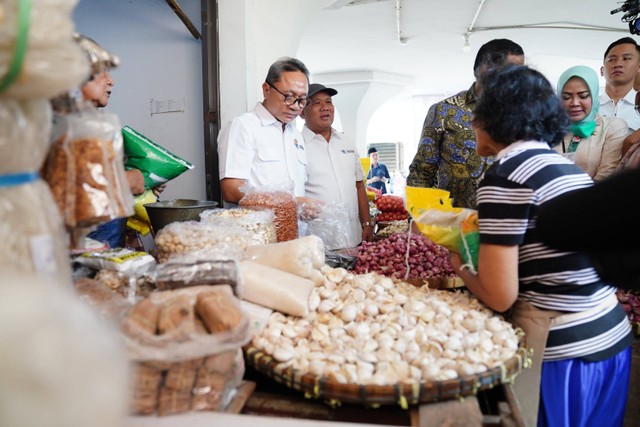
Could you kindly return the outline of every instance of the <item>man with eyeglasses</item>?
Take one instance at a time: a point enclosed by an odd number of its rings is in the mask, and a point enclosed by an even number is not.
[[[265,81],[262,85],[264,100],[251,111],[237,117],[221,130],[218,138],[219,174],[223,199],[226,205],[236,205],[243,196],[242,187],[248,184],[252,187],[271,186],[281,186],[289,189],[292,182],[294,193],[300,202],[304,202],[307,158],[303,137],[297,129],[294,122],[307,104],[307,98],[309,71],[303,63],[295,58],[286,57],[278,60],[270,66]]]

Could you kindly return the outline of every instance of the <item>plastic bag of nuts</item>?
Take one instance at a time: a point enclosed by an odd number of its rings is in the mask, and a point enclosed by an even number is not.
[[[251,243],[251,236],[247,230],[238,226],[220,226],[219,224],[205,223],[193,221],[171,223],[161,229],[156,236],[155,241],[157,247],[158,261],[162,263],[177,255],[203,251],[213,256],[217,254],[224,255],[228,258],[240,259],[242,251]]]
[[[201,222],[219,224],[224,226],[225,224],[236,225],[241,227],[248,231],[251,236],[251,244],[255,245],[276,243],[276,229],[274,223],[274,213],[272,209],[258,210],[238,208],[232,209],[218,209],[206,210],[200,214]]]
[[[276,236],[277,242],[292,240],[298,238],[298,226],[297,203],[294,195],[291,191],[265,188],[254,188],[244,191],[245,195],[239,202],[240,207],[258,210],[272,209],[274,213],[274,222],[276,230]]]

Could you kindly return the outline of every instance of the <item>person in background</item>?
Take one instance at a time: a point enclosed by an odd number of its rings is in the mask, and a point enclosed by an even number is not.
[[[540,207],[563,194],[592,186],[592,179],[577,166],[550,148],[549,141],[558,141],[568,132],[569,120],[554,89],[541,73],[524,66],[509,66],[488,73],[481,79],[482,89],[474,113],[473,125],[476,135],[478,154],[482,156],[496,155],[496,159],[479,183],[477,194],[480,241],[477,275],[464,268],[459,254],[451,253],[450,259],[456,271],[471,292],[490,308],[499,312],[507,311],[511,321],[526,332],[527,346],[533,348],[533,364],[516,378],[514,389],[528,426],[622,426],[629,383],[632,335],[628,320],[615,295],[615,288],[601,280],[586,254],[552,249],[543,243],[536,222]]]
[[[390,175],[388,169],[385,164],[379,163],[379,156],[376,148],[371,146],[368,150],[368,154],[370,158],[370,169],[367,176],[367,186],[380,190],[382,194],[386,194],[386,184],[390,179]]]
[[[634,131],[640,128],[640,117],[634,110],[636,91],[633,86],[636,75],[640,69],[640,47],[632,37],[623,37],[610,44],[604,54],[604,61],[601,70],[601,74],[606,79],[605,90],[600,96],[599,102],[600,106],[599,110],[601,115],[621,118],[626,122],[630,130]]]
[[[622,144],[628,133],[628,127],[624,120],[614,117],[605,117],[598,114],[599,104],[592,101],[598,100],[599,82],[596,72],[587,66],[576,66],[568,69],[561,75],[557,86],[557,90],[565,110],[568,114],[571,122],[570,132],[565,136],[561,144],[556,146],[556,150],[573,161],[585,171],[595,181],[599,181],[613,174],[620,161]]]
[[[619,171],[630,168],[634,168],[640,166],[640,130],[636,130],[627,136],[623,142],[621,153],[622,157],[621,161],[618,167]],[[635,111],[640,117],[640,71],[634,80],[634,90],[636,90],[636,95],[634,100],[635,106]]]
[[[308,158],[313,159],[307,166],[307,181],[305,186],[306,196],[325,202],[337,201],[345,204],[348,208],[349,222],[347,232],[348,247],[355,247],[363,240],[370,241],[373,237],[373,225],[369,211],[369,205],[363,180],[364,176],[357,149],[354,143],[332,127],[335,112],[332,97],[339,93],[335,89],[316,83],[310,85],[307,97],[309,101],[300,115],[306,121],[302,131]]]
[[[284,57],[270,65],[265,81],[262,85],[264,100],[251,111],[238,116],[222,129],[218,137],[219,176],[223,200],[228,205],[236,205],[244,194],[241,188],[246,184],[255,187],[282,184],[283,188],[287,188],[294,182],[294,193],[300,203],[305,202],[305,190],[307,158],[304,141],[294,122],[308,102],[307,98],[309,74],[307,67],[296,58]]]
[[[92,104],[97,108],[103,108],[107,107],[115,83],[109,72],[110,68],[117,66],[118,62],[117,58],[109,53],[91,38],[81,35],[77,35],[76,40],[90,58],[92,63],[101,62],[104,67],[90,77],[88,81],[81,87],[82,98]],[[86,236],[92,239],[107,244],[112,248],[125,247],[127,218],[117,218],[102,224]],[[141,171],[136,169],[125,170],[125,175],[131,191],[134,196],[142,194],[145,190],[144,178]],[[159,196],[165,188],[166,184],[162,184],[152,189],[155,195]]]
[[[410,166],[407,181],[408,186],[428,188],[436,188],[449,191],[455,207],[475,208],[476,202],[475,193],[478,181],[486,169],[491,163],[493,159],[480,157],[475,150],[476,144],[475,135],[471,127],[471,118],[480,89],[477,80],[491,67],[499,66],[509,63],[523,65],[524,61],[524,52],[518,44],[508,39],[494,39],[483,45],[479,50],[476,56],[473,69],[476,80],[469,89],[434,104],[429,110],[425,120],[417,152]]]

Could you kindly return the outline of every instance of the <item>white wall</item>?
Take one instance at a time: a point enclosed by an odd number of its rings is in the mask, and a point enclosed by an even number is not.
[[[162,146],[194,164],[195,168],[172,180],[161,197],[165,199],[182,198],[206,199],[205,185],[204,142],[203,120],[201,42],[194,38],[166,2],[158,0],[80,0],[74,12],[74,19],[77,31],[94,39],[105,48],[120,57],[121,65],[111,73],[116,83],[107,109],[119,115],[122,125],[129,125]],[[180,105],[184,101],[184,111],[151,115],[151,100],[177,100]],[[200,30],[200,1],[189,0],[179,2],[195,26]]]

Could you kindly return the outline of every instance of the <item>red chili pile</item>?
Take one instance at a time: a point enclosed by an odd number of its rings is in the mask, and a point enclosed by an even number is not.
[[[403,233],[395,233],[385,239],[374,242],[363,241],[358,253],[358,259],[354,268],[355,273],[362,274],[370,272],[377,272],[385,276],[402,279],[425,278],[437,276],[453,276],[454,272],[448,260],[448,250],[441,246],[437,245],[422,235]],[[408,264],[408,276],[407,273],[407,244],[409,245]]]

